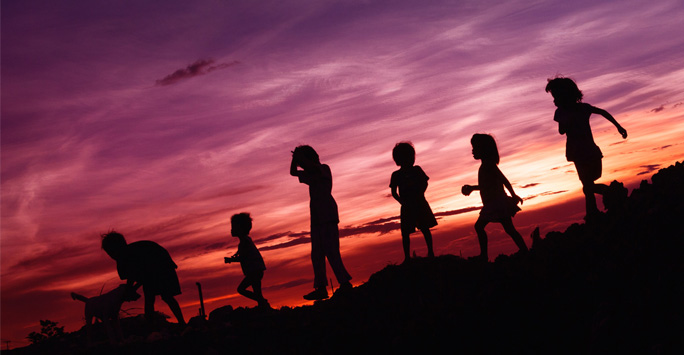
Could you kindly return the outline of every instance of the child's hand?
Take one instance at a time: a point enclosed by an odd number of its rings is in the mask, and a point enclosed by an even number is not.
[[[512,197],[516,203],[517,204],[521,204],[522,206],[523,202],[523,199],[518,196],[514,194],[513,193]]]
[[[224,257],[224,262],[226,263],[230,263],[234,260],[232,258],[228,257]]]
[[[461,191],[463,195],[467,196],[471,195],[470,194],[473,190],[472,186],[468,185],[463,185]]]
[[[618,129],[618,131],[621,135],[623,139],[626,139],[627,137],[627,131],[622,127],[620,126],[616,129]]]

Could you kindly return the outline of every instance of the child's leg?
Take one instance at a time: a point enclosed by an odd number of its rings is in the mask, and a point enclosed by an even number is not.
[[[515,243],[518,247],[520,251],[529,251],[522,237],[519,233],[514,226],[511,218],[510,217],[505,220],[501,222],[502,225],[506,233],[513,239]]]
[[[335,223],[326,223],[323,239],[323,246],[325,254],[338,282],[341,285],[350,281],[352,277],[347,271],[342,261],[340,250],[338,225]]]
[[[316,289],[325,288],[327,285],[327,281],[325,259],[324,243],[322,234],[323,234],[324,224],[312,225],[311,226],[311,259],[314,272],[314,288]]]
[[[585,196],[585,206],[587,215],[591,215],[595,214],[599,212],[596,201],[595,193],[596,189],[593,181],[583,181],[583,192]]]
[[[143,285],[144,301],[144,311],[145,317],[148,321],[152,321],[154,316],[155,311],[154,307],[155,299],[155,295],[152,291],[146,290],[144,286]]]
[[[596,201],[595,193],[602,193],[603,191],[600,186],[598,186],[593,182],[601,177],[602,163],[601,158],[591,159],[587,161],[575,162],[575,166],[580,180],[583,186],[583,192],[585,196],[585,207],[587,216],[594,215],[599,212]]]
[[[261,305],[266,301],[262,294],[261,285],[261,279],[263,276],[263,272],[259,273],[256,273],[253,275],[246,276],[238,286],[238,293],[248,298],[258,302]],[[250,285],[253,291],[246,290]]]
[[[433,244],[433,242],[431,232],[429,228],[424,228],[420,230],[423,233],[426,243],[428,251],[428,257],[434,257]]]
[[[253,285],[252,282],[251,278],[246,276],[241,282],[238,286],[237,291],[239,294],[243,296],[253,300],[258,301],[258,300],[254,292],[250,291],[246,288]]]
[[[401,235],[402,237],[402,243],[405,259],[407,262],[410,258],[410,234],[402,231]]]
[[[177,301],[174,296],[163,295],[161,298],[169,307],[176,318],[179,324],[180,324],[184,325],[185,323],[183,315],[180,307]]]
[[[475,229],[477,234],[481,252],[479,256],[488,261],[488,250],[487,243],[488,245],[487,236],[485,229],[486,225],[490,222],[484,219],[480,216],[475,224]]]
[[[259,304],[261,304],[266,300],[263,295],[262,293],[261,280],[262,282],[263,273],[260,273],[262,274],[254,278],[253,282],[252,283],[252,288],[257,299],[256,299]]]

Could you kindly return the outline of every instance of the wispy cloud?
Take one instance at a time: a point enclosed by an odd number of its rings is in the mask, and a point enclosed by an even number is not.
[[[542,196],[550,196],[559,194],[564,193],[569,191],[567,190],[561,190],[559,191],[548,191],[537,194],[531,195],[524,198],[525,201],[529,200]]]
[[[221,63],[214,65],[215,61],[212,59],[200,59],[184,68],[177,70],[171,74],[168,75],[162,79],[156,81],[156,85],[160,86],[164,86],[178,83],[178,82],[198,76],[204,75],[216,70],[220,70],[239,64],[239,62],[235,61],[227,63]]]
[[[648,165],[641,165],[640,167],[645,170],[643,170],[636,174],[639,175],[644,175],[649,174],[659,169],[661,165],[659,164],[650,164]]]

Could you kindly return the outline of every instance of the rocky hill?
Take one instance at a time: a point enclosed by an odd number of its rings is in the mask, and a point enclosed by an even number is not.
[[[478,354],[684,354],[684,165],[679,163],[660,171],[630,194],[616,181],[604,201],[608,211],[601,220],[587,224],[574,224],[562,232],[551,232],[543,236],[533,235],[534,243],[529,253],[499,257],[491,263],[449,255],[415,260],[411,263],[389,266],[371,276],[366,283],[348,292],[310,306],[266,310],[223,307],[213,311],[206,321],[195,317],[184,330],[163,321],[152,334],[143,327],[140,318],[124,318],[121,323],[129,339],[125,345],[111,347],[102,336],[98,345],[86,348],[83,330],[9,352],[13,354],[108,354],[229,354],[425,353],[429,352]]]

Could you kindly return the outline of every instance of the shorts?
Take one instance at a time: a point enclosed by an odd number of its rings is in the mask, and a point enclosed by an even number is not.
[[[602,158],[594,158],[596,159],[587,160],[579,162],[577,161],[574,162],[580,180],[584,183],[589,182],[593,182],[600,178],[602,174]]]

